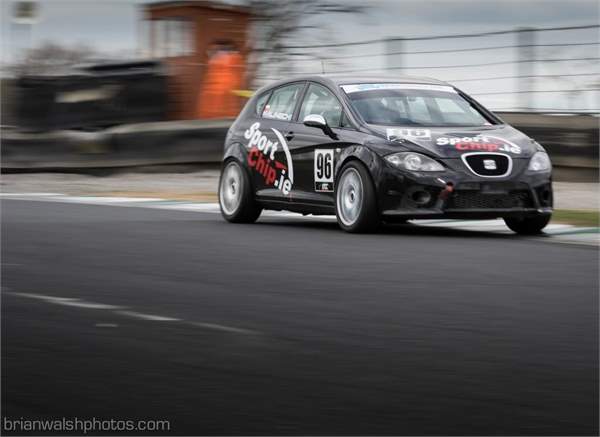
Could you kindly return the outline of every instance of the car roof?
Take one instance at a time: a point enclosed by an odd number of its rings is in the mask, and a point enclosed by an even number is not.
[[[319,75],[310,75],[298,76],[285,79],[269,84],[261,89],[268,89],[289,83],[309,80],[326,83],[332,86],[337,86],[347,84],[370,83],[406,83],[421,84],[438,85],[453,86],[445,82],[431,78],[425,77],[394,75],[376,75],[362,76],[343,74],[321,74]]]
[[[341,74],[327,74],[325,75],[316,76],[324,80],[328,80],[336,85],[360,83],[412,83],[421,84],[444,85],[448,85],[447,83],[432,78],[412,76],[392,75],[362,76],[353,76]]]

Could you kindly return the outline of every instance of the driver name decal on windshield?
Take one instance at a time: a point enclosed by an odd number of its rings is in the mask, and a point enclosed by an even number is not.
[[[501,152],[509,152],[515,154],[521,154],[521,147],[514,143],[499,137],[488,135],[476,135],[471,137],[438,137],[435,143],[439,146],[445,146],[449,145],[454,147],[457,151],[472,151]]]
[[[347,93],[352,93],[364,91],[380,90],[384,89],[391,90],[425,90],[458,93],[453,87],[440,85],[420,84],[384,83],[368,83],[366,84],[359,84],[341,85],[341,88]]]
[[[279,141],[271,141],[260,129],[260,122],[255,122],[245,131],[244,136],[248,141],[246,146],[249,150],[248,155],[248,165],[262,176],[266,185],[272,186],[278,189],[285,195],[289,195],[293,185],[294,175],[292,158],[286,141],[284,137],[277,129],[271,128],[271,129]],[[277,152],[279,143],[280,143],[286,159],[286,163],[281,162],[276,159],[275,154]]]

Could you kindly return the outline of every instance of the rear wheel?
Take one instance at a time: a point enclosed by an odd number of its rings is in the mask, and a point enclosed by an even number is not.
[[[547,214],[541,215],[517,218],[509,217],[504,218],[505,224],[513,231],[522,235],[533,235],[541,233],[542,229],[548,224],[551,218],[551,214]]]
[[[219,202],[222,215],[227,221],[237,223],[252,223],[258,218],[262,211],[262,209],[255,200],[249,175],[245,169],[235,160],[229,160],[225,165],[222,171],[219,183]]]
[[[338,178],[335,191],[336,207],[336,214],[338,223],[343,230],[354,233],[372,232],[377,228],[380,222],[380,216],[377,209],[375,188],[369,173],[365,166],[357,161],[352,161],[343,167]]]

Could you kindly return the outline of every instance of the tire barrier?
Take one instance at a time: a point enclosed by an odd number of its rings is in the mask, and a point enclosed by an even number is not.
[[[161,62],[151,61],[141,61],[91,65],[87,67],[74,69],[69,74],[55,75],[24,76],[7,84],[5,88],[12,87],[12,113],[7,114],[14,119],[14,124],[30,131],[39,131],[63,129],[99,129],[126,123],[138,123],[165,120],[167,111],[167,77]]]

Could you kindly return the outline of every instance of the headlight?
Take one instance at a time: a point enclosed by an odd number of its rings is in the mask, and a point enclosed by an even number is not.
[[[384,158],[392,165],[411,171],[423,171],[427,172],[440,171],[444,171],[444,167],[438,162],[424,155],[414,152],[401,152],[388,155]]]
[[[546,172],[551,170],[552,168],[551,162],[547,153],[545,152],[536,152],[531,159],[529,163],[528,170],[535,172]]]

